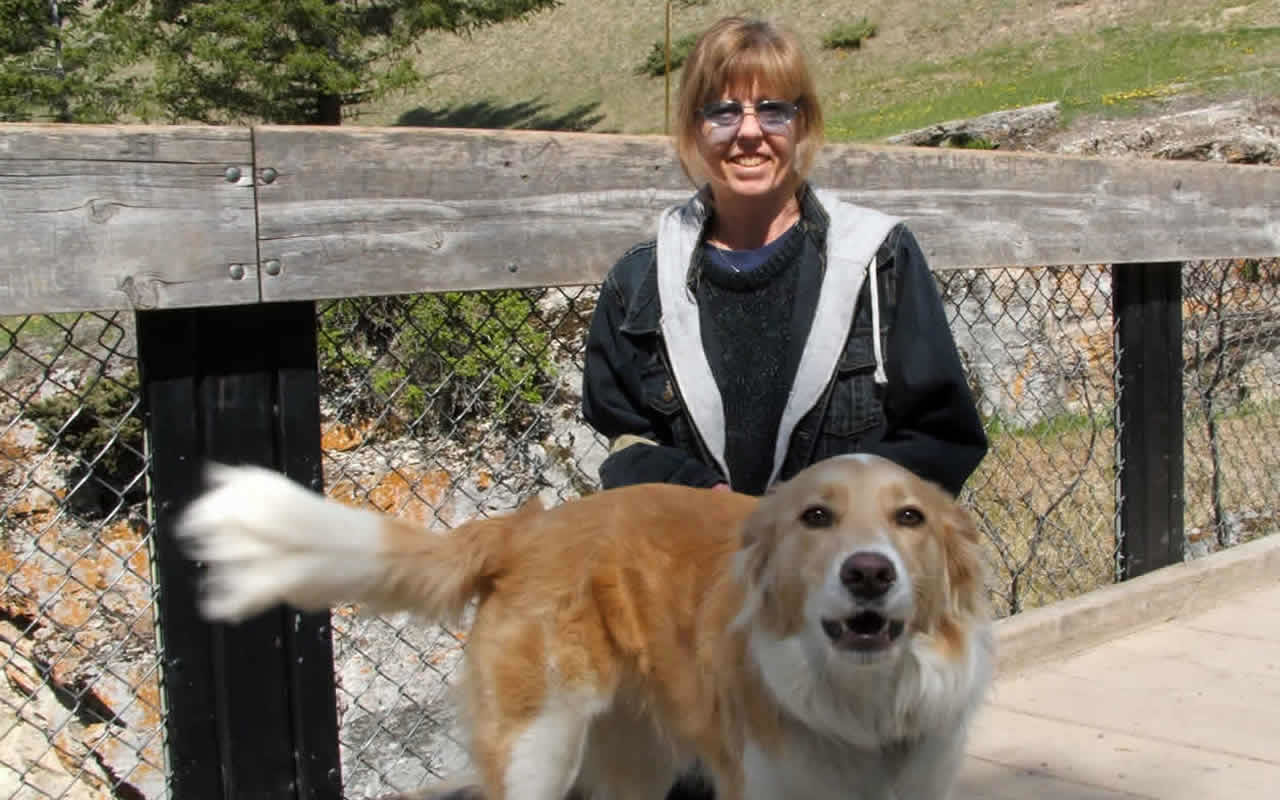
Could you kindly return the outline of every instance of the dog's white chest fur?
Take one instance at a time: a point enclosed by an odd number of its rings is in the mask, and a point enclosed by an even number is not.
[[[772,752],[749,743],[743,758],[747,800],[798,796],[815,800],[944,800],[963,753],[963,731],[990,676],[990,632],[985,626],[976,632],[967,659],[950,665],[936,658],[927,648],[909,647],[892,668],[844,668],[812,637],[801,634],[781,640],[758,636],[751,640],[751,652],[761,667],[771,692],[792,720],[785,728],[781,747]]]
[[[821,754],[793,748],[779,754],[769,754],[749,744],[744,756],[745,800],[774,800],[786,797],[805,798],[813,800],[898,800],[892,789],[892,780],[879,757],[841,747],[838,758],[832,758],[835,753]]]

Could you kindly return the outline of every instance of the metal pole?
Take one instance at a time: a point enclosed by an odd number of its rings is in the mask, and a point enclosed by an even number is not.
[[[664,123],[664,134],[670,135],[670,105],[671,87],[670,83],[671,63],[671,0],[666,0],[665,7],[665,63],[664,68],[665,90]]]

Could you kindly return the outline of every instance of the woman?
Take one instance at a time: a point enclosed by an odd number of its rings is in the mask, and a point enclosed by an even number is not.
[[[586,343],[583,401],[585,420],[610,439],[610,453],[599,470],[604,488],[643,482],[665,482],[758,494],[813,462],[842,453],[867,452],[885,456],[957,494],[989,447],[932,278],[916,239],[899,219],[839,201],[805,180],[823,138],[823,117],[809,72],[795,37],[768,22],[730,16],[705,31],[685,64],[678,98],[676,144],[681,165],[698,190],[688,202],[660,214],[656,239],[633,248],[615,264],[603,282]],[[709,791],[692,775],[675,786],[668,800],[710,797]]]
[[[757,495],[815,461],[842,453],[869,452],[887,457],[957,494],[989,446],[933,281],[917,241],[901,220],[837,200],[805,179],[823,139],[823,119],[810,74],[795,36],[766,21],[729,17],[704,32],[685,64],[678,97],[676,144],[681,165],[698,190],[689,201],[660,214],[656,239],[633,248],[615,264],[603,282],[586,344],[583,404],[585,420],[610,440],[611,452],[600,468],[603,487],[654,481],[733,490]]]

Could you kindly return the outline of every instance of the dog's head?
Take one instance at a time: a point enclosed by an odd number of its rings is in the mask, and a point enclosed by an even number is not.
[[[906,642],[916,635],[935,637],[937,647],[963,649],[964,627],[982,612],[985,597],[976,529],[970,516],[944,489],[881,457],[858,455],[832,458],[809,467],[765,496],[745,523],[737,566],[749,593],[738,623],[750,625],[753,633],[777,641],[802,642],[805,650],[819,653],[823,659],[859,665],[884,662],[902,651]]]

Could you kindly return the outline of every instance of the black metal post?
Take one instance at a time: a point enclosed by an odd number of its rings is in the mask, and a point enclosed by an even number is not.
[[[1118,401],[1116,446],[1118,506],[1117,535],[1120,553],[1120,578],[1127,579],[1184,560],[1184,457],[1182,323],[1182,263],[1114,264],[1112,272]]]
[[[137,313],[138,349],[150,458],[151,499],[155,524],[155,553],[171,795],[184,800],[340,800],[341,784],[329,616],[279,608],[237,625],[210,625],[201,618],[195,605],[199,568],[180,553],[171,535],[175,518],[202,487],[202,472],[208,460],[269,466],[319,491],[322,484],[314,303],[302,302]]]

